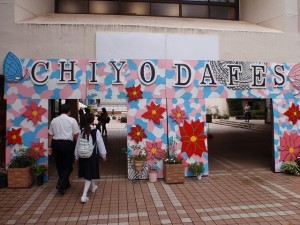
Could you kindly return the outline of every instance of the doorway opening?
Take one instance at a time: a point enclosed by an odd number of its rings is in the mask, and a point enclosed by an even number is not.
[[[207,110],[212,109],[212,123],[209,124],[209,136],[208,140],[209,158],[210,171],[218,170],[243,169],[270,169],[274,170],[273,143],[272,99],[227,99],[223,102],[223,106],[213,99],[209,99],[206,103]],[[245,120],[245,111],[246,103],[250,108],[250,113],[251,115],[249,121]],[[219,115],[215,116],[216,112],[217,108]]]
[[[97,117],[101,115],[102,108],[106,108],[106,109],[110,118],[110,122],[106,124],[107,132],[107,136],[103,136],[102,138],[106,147],[107,153],[107,162],[100,162],[100,171],[101,177],[127,177],[127,155],[126,151],[127,147],[127,132],[126,127],[127,123],[127,109],[125,100],[104,100],[100,99],[92,100],[88,99],[72,100],[54,99],[49,101],[49,125],[51,120],[60,114],[59,110],[61,105],[65,103],[69,104],[71,108],[71,117],[75,118],[79,122],[79,109],[89,108],[91,112],[95,115],[95,120],[94,124],[97,125],[98,122]],[[55,161],[53,156],[49,156],[49,167],[52,167],[54,169],[49,170],[49,176],[56,174],[55,167]],[[77,174],[77,169],[78,168],[74,167],[73,174],[76,178]]]

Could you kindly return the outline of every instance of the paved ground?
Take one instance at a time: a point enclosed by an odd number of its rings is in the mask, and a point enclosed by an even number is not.
[[[77,178],[75,168],[72,178],[72,186],[64,196],[59,195],[55,189],[56,179],[56,172],[51,159],[50,172],[50,181],[41,187],[33,186],[28,189],[0,189],[0,224],[205,224],[209,225],[230,224],[278,224],[295,225],[300,224],[300,177],[290,176],[271,172],[272,164],[272,141],[271,130],[267,126],[265,132],[250,131],[211,124],[209,130],[213,137],[208,140],[209,152],[210,175],[199,181],[194,178],[187,178],[184,184],[167,185],[161,180],[153,184],[146,181],[132,182],[126,178],[126,155],[123,150],[126,146],[124,124],[115,124],[111,122],[109,130],[109,134],[105,141],[108,148],[109,161],[105,164],[101,162],[101,172],[102,176],[99,182],[101,188],[95,193],[89,193],[90,201],[85,204],[79,203],[83,188],[83,181]]]

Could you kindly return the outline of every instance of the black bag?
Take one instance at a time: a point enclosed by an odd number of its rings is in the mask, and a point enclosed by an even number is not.
[[[109,123],[110,121],[110,117],[108,115],[106,118],[106,123]]]

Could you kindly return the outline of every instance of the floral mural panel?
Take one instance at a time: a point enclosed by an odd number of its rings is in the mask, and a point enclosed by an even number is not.
[[[128,69],[128,65],[126,60],[112,60],[104,62],[91,61],[87,66],[87,78],[86,82],[87,86],[87,99],[126,99],[125,84],[125,77],[129,75]]]
[[[163,178],[163,161],[167,148],[167,110],[166,99],[136,99],[128,102],[127,106],[128,110],[127,115],[127,140],[128,162],[128,175],[129,179],[146,179],[148,175],[146,170],[149,168],[158,169],[158,178]],[[130,158],[134,155],[140,155],[138,154],[146,155],[146,160],[142,172],[137,173],[134,168],[132,160]]]
[[[283,172],[283,163],[290,161],[295,161],[296,157],[300,155],[300,131],[299,133],[300,127],[300,122],[298,118],[299,107],[300,101],[297,99],[273,99],[273,104],[274,126],[274,154],[275,168],[275,172]]]
[[[151,99],[156,98],[165,98],[166,93],[165,92],[165,66],[166,60],[127,60],[128,72],[125,77],[125,83],[128,100],[129,101],[133,100],[135,96],[137,98]],[[142,96],[138,96],[132,95],[132,89],[136,89],[142,92]]]
[[[86,99],[86,68],[87,60],[50,59],[46,60],[24,59],[20,60],[23,70],[24,77],[16,82],[5,82],[5,98],[17,98],[24,99],[28,98],[37,99]],[[72,67],[73,74],[69,73]]]
[[[169,154],[174,154],[182,158],[182,162],[185,166],[185,172],[186,176],[193,176],[188,170],[188,166],[193,163],[203,163],[205,168],[204,175],[208,175],[208,159],[207,136],[207,131],[205,119],[206,115],[205,99],[173,99],[167,99],[168,115],[168,131],[169,137],[168,141],[169,149]]]
[[[299,70],[299,66],[293,64],[281,63],[252,62],[230,61],[189,60],[182,60],[178,61],[172,60],[166,60],[166,92],[167,98],[294,98],[294,94],[299,94],[300,82],[295,79]],[[240,75],[236,75],[237,71],[239,71]]]
[[[7,99],[7,107],[6,142],[6,162],[10,162],[11,159],[18,154],[21,149],[28,148],[30,149],[30,156],[34,157],[37,161],[35,163],[40,164],[48,165],[48,155],[47,151],[48,141],[48,100],[20,99]]]

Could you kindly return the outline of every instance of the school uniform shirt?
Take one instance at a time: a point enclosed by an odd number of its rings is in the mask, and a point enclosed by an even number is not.
[[[61,115],[55,118],[51,121],[48,133],[53,136],[53,139],[56,140],[68,140],[73,141],[74,139],[74,134],[76,134],[80,132],[80,130],[77,121],[73,118],[69,116],[66,114],[61,114]]]

